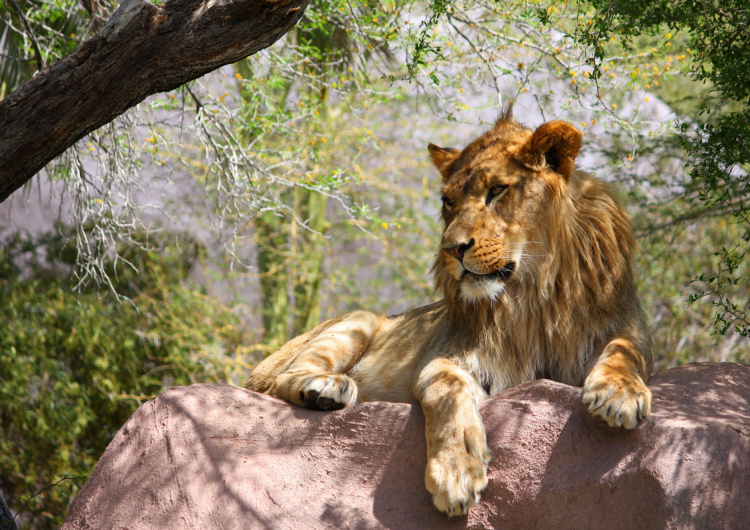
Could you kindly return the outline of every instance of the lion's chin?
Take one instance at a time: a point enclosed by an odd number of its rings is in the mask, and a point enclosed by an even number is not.
[[[470,304],[485,301],[489,301],[494,302],[500,299],[505,290],[505,286],[500,282],[496,280],[483,281],[479,282],[465,280],[461,282],[460,289],[461,299],[466,303]]]
[[[465,271],[461,279],[460,288],[461,298],[466,302],[471,303],[483,301],[487,300],[493,302],[498,300],[506,290],[505,283],[512,275],[515,270],[515,262],[511,262],[504,267],[492,273],[483,275]]]

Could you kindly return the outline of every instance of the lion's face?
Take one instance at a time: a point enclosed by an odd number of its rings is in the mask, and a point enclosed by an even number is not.
[[[454,283],[462,300],[470,302],[499,299],[508,286],[525,274],[530,274],[548,251],[547,228],[552,221],[553,196],[563,189],[573,167],[573,161],[580,145],[580,136],[575,128],[562,122],[552,122],[544,125],[534,132],[524,128],[511,119],[503,117],[494,128],[461,151],[429,146],[431,157],[443,175],[442,199],[443,203],[442,216],[445,224],[440,253],[436,267],[444,288],[446,283]]]
[[[548,201],[549,190],[539,176],[508,159],[500,158],[467,164],[443,186],[443,218],[446,226],[440,246],[446,255],[445,262],[446,269],[456,281],[460,282],[462,297],[468,300],[497,299],[504,290],[507,282],[514,281],[516,275],[523,273],[527,258],[531,260],[545,249],[538,228],[544,218],[544,206]]]

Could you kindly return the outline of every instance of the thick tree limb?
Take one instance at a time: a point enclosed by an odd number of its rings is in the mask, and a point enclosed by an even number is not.
[[[0,203],[6,199],[54,158],[85,135],[107,123],[151,94],[173,89],[220,67],[237,61],[270,45],[287,32],[301,17],[310,0],[168,0],[162,7],[140,0],[124,0],[117,11],[97,35],[82,45],[71,55],[49,66],[0,102]]]

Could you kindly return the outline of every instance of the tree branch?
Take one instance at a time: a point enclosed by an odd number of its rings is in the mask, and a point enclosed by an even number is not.
[[[715,6],[710,2],[703,0],[704,5],[715,13],[728,19],[733,19],[732,15],[719,8]],[[750,36],[750,31],[746,25],[740,22],[736,22],[736,27],[742,32],[749,36]]]
[[[123,0],[121,5],[98,34],[80,46],[74,53],[49,66],[0,102],[0,203],[6,199],[54,158],[85,135],[107,123],[152,94],[173,89],[224,65],[233,63],[267,47],[284,35],[302,16],[310,0],[168,0],[161,8],[143,0]]]

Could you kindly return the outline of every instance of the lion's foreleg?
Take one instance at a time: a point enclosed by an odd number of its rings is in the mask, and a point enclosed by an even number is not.
[[[357,312],[345,317],[331,326],[304,346],[287,369],[276,377],[268,392],[281,398],[298,405],[321,410],[330,410],[339,409],[357,403],[357,384],[346,374],[361,357],[383,321],[382,316],[367,312]]]
[[[650,348],[646,340],[638,340],[639,334],[626,332],[611,340],[607,345],[585,381],[582,392],[582,400],[592,414],[601,417],[611,426],[632,429],[650,413],[652,396],[646,385],[652,364]]]
[[[414,392],[422,407],[426,419],[427,463],[425,482],[436,507],[451,516],[464,514],[479,501],[479,494],[487,485],[486,471],[490,456],[488,451],[483,423],[478,408],[479,401],[485,396],[478,384],[469,374],[447,359],[435,359],[418,371]]]

